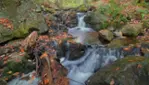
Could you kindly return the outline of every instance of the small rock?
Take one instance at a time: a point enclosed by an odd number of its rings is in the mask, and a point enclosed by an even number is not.
[[[121,38],[125,38],[122,33],[121,31],[115,31],[114,34],[116,37]]]
[[[114,36],[112,32],[106,29],[104,30],[100,30],[99,32],[99,36],[105,40],[110,41],[114,38]]]

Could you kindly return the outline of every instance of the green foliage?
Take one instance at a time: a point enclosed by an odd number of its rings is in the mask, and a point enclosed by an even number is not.
[[[116,3],[114,0],[111,0],[109,3],[109,4],[102,6],[101,5],[98,9],[99,13],[103,14],[109,17],[109,19],[103,22],[102,22],[100,27],[101,29],[106,28],[109,26],[113,26],[117,28],[121,26],[121,22],[125,23],[125,22],[129,21],[127,20],[127,16],[126,18],[125,16],[121,14],[122,9],[124,9],[124,7],[120,6],[117,4]]]

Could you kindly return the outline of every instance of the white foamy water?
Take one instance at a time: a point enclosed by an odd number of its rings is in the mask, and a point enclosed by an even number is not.
[[[92,75],[99,69],[109,64],[110,64],[116,60],[123,57],[122,53],[120,53],[120,51],[116,49],[111,49],[103,47],[90,47],[84,52],[86,52],[80,59],[71,61],[66,59],[67,58],[62,58],[61,60],[61,64],[65,67],[66,67],[69,72],[67,76],[70,80],[70,85],[85,85],[85,83],[91,75]]]
[[[76,38],[75,40],[76,42],[84,44],[84,41],[88,32],[94,32],[94,30],[90,28],[86,27],[86,23],[84,22],[84,18],[86,15],[82,13],[78,13],[77,15],[78,21],[78,25],[77,26],[73,28],[69,28],[68,30],[68,34],[69,34]]]
[[[9,82],[8,81],[8,85],[38,85],[40,79],[36,77],[37,78],[32,79],[31,76],[32,76],[32,72],[24,75],[26,77],[30,77],[27,79],[23,79],[20,77],[14,79]]]

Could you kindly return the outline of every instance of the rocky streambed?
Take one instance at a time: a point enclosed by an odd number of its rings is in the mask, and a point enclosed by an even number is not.
[[[116,29],[111,26],[106,29],[97,30],[98,26],[99,28],[104,17],[105,16],[96,16],[97,12],[95,8],[91,7],[86,10],[82,12],[82,7],[75,8],[71,9],[59,9],[56,5],[52,4],[41,3],[33,1],[19,0],[18,1],[12,0],[15,5],[11,7],[13,7],[13,12],[10,10],[9,6],[3,7],[2,12],[0,11],[0,69],[0,85],[40,85],[148,85],[149,76],[148,73],[149,67],[148,69],[149,61],[148,63],[149,50],[148,52],[149,47],[148,43],[149,29],[143,29],[143,24],[139,22],[135,23],[130,23],[126,24],[120,29]],[[10,4],[3,1],[4,6]]]

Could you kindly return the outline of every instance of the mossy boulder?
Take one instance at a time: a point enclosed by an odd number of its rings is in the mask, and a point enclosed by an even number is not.
[[[111,82],[114,82],[114,85],[148,85],[149,77],[149,73],[148,75],[149,69],[149,58],[142,57],[128,56],[130,57],[126,57],[120,60],[118,60],[114,63],[108,66],[103,68],[95,73],[94,75],[90,77],[87,83],[89,83],[86,85],[110,85]]]
[[[6,41],[10,40],[14,38],[23,38],[27,36],[30,32],[30,31],[34,30],[38,30],[40,32],[38,33],[43,33],[49,30],[48,29],[48,28],[45,22],[43,15],[41,13],[37,13],[36,10],[38,7],[39,9],[38,5],[37,5],[31,0],[30,1],[24,0],[20,1],[22,0],[12,0],[8,3],[6,2],[9,0],[4,0],[2,1],[4,6],[0,13],[0,18],[4,18],[9,20],[10,21],[12,26],[13,26],[13,29],[11,29],[7,27],[2,24],[0,24],[0,43],[2,43]],[[10,3],[13,3],[13,7],[12,10],[7,10],[10,9],[12,6],[8,4]]]
[[[132,36],[132,37],[136,36],[140,33],[142,32],[143,28],[143,27],[142,23],[137,23],[139,24],[127,24],[123,27],[121,31],[122,31],[123,35],[128,36]]]
[[[85,20],[86,23],[90,25],[89,26],[95,30],[99,30],[103,28],[106,28],[108,26],[108,22],[106,23],[104,22],[108,21],[109,17],[104,15],[105,14],[102,14],[98,11],[94,11],[96,12],[92,12],[88,13],[84,20]]]
[[[16,52],[14,53],[13,53],[9,55],[8,56],[8,60],[4,62],[6,62],[7,63],[2,62],[3,68],[2,75],[0,79],[4,79],[9,80],[12,78],[18,76],[14,74],[17,72],[20,73],[27,73],[35,69],[35,64],[33,62],[29,61],[28,62],[29,57],[30,56],[26,54],[28,53],[22,53]],[[5,64],[5,68],[4,66]]]
[[[126,46],[129,46],[130,44],[134,44],[138,43],[138,40],[134,38],[115,38],[117,39],[113,39],[108,45],[109,48],[118,48]]]

